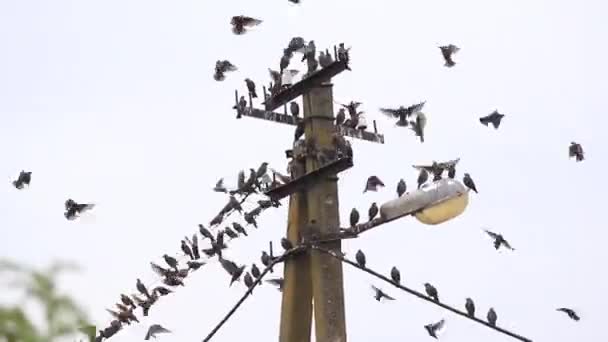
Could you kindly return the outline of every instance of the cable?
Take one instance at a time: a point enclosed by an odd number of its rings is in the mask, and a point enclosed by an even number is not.
[[[298,246],[287,251],[281,256],[273,260],[264,270],[260,275],[260,276],[231,309],[222,319],[211,331],[207,336],[202,342],[208,342],[217,332],[230,318],[238,309],[245,300],[251,295],[254,288],[260,284],[264,277],[270,270],[273,266],[279,263],[284,261],[287,257],[298,253],[303,251],[307,248],[303,246]]]
[[[390,279],[366,267],[362,267],[358,264],[350,260],[331,251],[315,245],[311,245],[310,248],[319,251],[350,265],[358,269],[366,272],[406,292],[426,301],[441,307],[458,315],[474,321],[487,327],[523,342],[532,342],[532,340],[496,326],[493,326],[483,320],[470,316],[466,313],[443,303],[435,301],[421,293],[396,283]]]

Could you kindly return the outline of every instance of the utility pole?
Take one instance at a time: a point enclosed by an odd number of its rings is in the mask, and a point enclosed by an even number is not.
[[[342,262],[316,250],[311,250],[303,254],[285,261],[279,342],[310,342],[314,303],[315,333],[317,342],[346,342],[346,333]],[[303,241],[323,241],[329,236],[337,236],[340,230],[337,174],[353,166],[351,158],[340,158],[321,166],[316,156],[306,155],[305,163],[293,169],[290,182],[270,190],[265,194],[275,200],[290,196],[287,238],[295,245]],[[334,133],[376,143],[384,144],[384,136],[377,133],[375,121],[373,124],[374,132],[334,124],[333,101],[331,78],[348,69],[348,60],[339,60],[334,47],[334,63],[316,71],[290,87],[268,97],[264,88],[265,110],[253,108],[250,100],[249,107],[238,108],[238,92],[234,92],[238,117],[245,116],[296,126],[301,119],[272,111],[303,95],[303,119],[305,131],[305,146],[313,141],[316,149],[335,149],[332,139]],[[341,242],[339,238],[323,243],[324,248],[341,254]],[[304,163],[295,159],[291,163]]]

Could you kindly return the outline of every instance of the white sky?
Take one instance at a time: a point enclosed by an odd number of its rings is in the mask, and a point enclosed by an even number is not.
[[[600,0],[566,1],[345,1],[304,1],[300,7],[281,1],[160,1],[156,0],[42,1],[0,1],[0,173],[6,182],[0,196],[0,255],[41,266],[57,258],[76,259],[87,271],[66,279],[62,287],[81,300],[97,324],[106,324],[110,318],[103,308],[110,307],[121,292],[133,293],[137,276],[148,282],[154,278],[148,262],[179,250],[179,239],[196,231],[198,222],[207,223],[223,205],[226,198],[210,191],[218,177],[233,183],[239,169],[255,168],[263,160],[284,171],[284,150],[290,147],[293,128],[253,119],[236,120],[232,109],[235,88],[245,91],[244,77],[268,84],[268,67],[277,68],[282,49],[293,35],[315,40],[318,49],[344,41],[352,47],[352,70],[334,78],[335,101],[359,100],[387,138],[386,146],[354,140],[356,166],[340,176],[340,209],[344,223],[354,205],[365,215],[370,202],[392,199],[400,177],[412,188],[417,174],[410,164],[461,157],[458,173],[470,172],[480,190],[461,217],[433,228],[409,219],[397,221],[343,245],[348,254],[362,247],[372,268],[387,271],[397,264],[405,284],[422,290],[423,282],[435,283],[444,302],[460,306],[471,295],[483,316],[490,305],[497,309],[500,325],[538,341],[603,341],[608,335],[603,326],[608,283],[602,270],[606,257],[603,206],[605,184],[599,180],[606,167],[605,106],[606,4]],[[429,339],[422,325],[445,317],[448,323],[442,341],[509,341],[505,336],[402,293],[344,265],[348,336],[351,342]],[[160,301],[141,325],[128,327],[110,341],[118,342],[141,340],[149,324],[160,323],[175,332],[161,341],[201,341],[244,291],[243,284],[227,289],[228,278],[215,260],[187,280],[187,287]],[[270,285],[257,290],[213,341],[277,341],[281,295]],[[266,212],[259,220],[260,229],[231,245],[228,255],[240,263],[259,262],[260,251],[285,234],[287,199],[280,210]],[[427,128],[425,144],[420,144],[409,130],[398,128],[378,113],[377,107],[407,105],[426,100]],[[98,204],[92,214],[72,223],[63,218],[63,202],[68,198]],[[244,36],[231,35],[230,16],[243,14],[264,19],[264,23]],[[481,228],[502,232],[518,251],[498,254]],[[220,84],[211,79],[216,59],[229,59],[240,68]],[[461,47],[455,69],[444,68],[438,45],[452,43]],[[495,109],[507,115],[498,131],[482,126],[477,119]],[[9,183],[21,169],[33,171],[31,188],[18,193]],[[365,178],[373,172],[389,185],[381,192],[362,195]],[[567,159],[569,141],[581,142],[589,158],[581,164]],[[371,282],[398,298],[395,302],[377,303],[372,297]],[[554,310],[561,305],[577,309],[583,319],[576,323]]]

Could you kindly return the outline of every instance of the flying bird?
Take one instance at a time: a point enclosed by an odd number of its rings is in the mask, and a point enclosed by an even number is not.
[[[573,310],[569,308],[558,308],[557,311],[559,311],[563,312],[567,314],[569,318],[575,321],[579,321],[580,319],[580,318],[577,313]]]
[[[436,288],[432,285],[430,283],[426,283],[424,284],[425,288],[425,291],[428,296],[432,298],[436,301],[439,302],[438,292]]]
[[[351,211],[350,218],[350,225],[351,227],[355,227],[358,223],[360,218],[360,214],[354,207]]]
[[[472,190],[476,193],[478,193],[476,186],[473,180],[469,174],[467,173],[465,173],[463,178],[463,182],[466,187]]]
[[[251,80],[251,79],[247,78],[245,80],[249,93],[252,98],[257,98],[256,87],[255,83]]]
[[[368,191],[377,191],[379,186],[380,187],[384,187],[385,185],[377,176],[373,175],[367,178],[366,185],[363,192],[364,193]]]
[[[402,179],[401,178],[397,185],[397,191],[398,197],[400,197],[404,194],[406,193],[407,187],[405,181]]]
[[[498,129],[501,123],[501,121],[505,115],[501,114],[496,110],[495,109],[492,113],[486,116],[482,117],[479,118],[479,120],[483,125],[487,126],[491,123],[495,129]]]
[[[255,18],[242,15],[238,16],[233,16],[231,20],[232,32],[237,35],[241,35],[247,32],[247,27],[252,27],[261,24],[263,21]]]
[[[445,323],[445,319],[442,319],[438,322],[429,324],[424,326],[430,336],[436,339],[438,339],[437,335],[437,332],[443,328]]]
[[[506,248],[511,250],[515,250],[502,235],[502,234],[495,233],[484,229],[484,230],[494,241],[494,246],[497,251],[502,245]]]
[[[283,290],[284,280],[283,278],[274,278],[276,279],[272,279],[266,280],[267,283],[272,284],[278,287],[278,290],[281,291]]]
[[[414,131],[415,135],[419,137],[422,144],[423,142],[424,144],[424,129],[426,125],[427,120],[425,114],[421,112],[418,112],[416,116],[416,117],[415,121],[410,121],[409,126],[410,124],[410,128]]]
[[[487,314],[487,319],[488,323],[492,326],[496,326],[497,318],[497,314],[493,308],[490,308]]]
[[[213,187],[213,191],[218,192],[227,193],[227,188],[223,185],[224,179],[222,178],[220,178],[217,182],[214,188]]]
[[[228,72],[232,72],[237,70],[239,69],[228,60],[217,60],[216,63],[214,71],[214,79],[217,81],[221,81],[225,80],[225,73]]]
[[[395,284],[400,284],[401,276],[400,277],[400,272],[394,265],[391,270],[391,278]]]
[[[20,190],[24,188],[24,184],[25,185],[29,186],[31,180],[31,176],[32,172],[27,172],[23,170],[21,170],[19,175],[17,179],[14,181],[12,183],[14,187]]]
[[[465,306],[468,316],[473,317],[475,316],[475,306],[473,300],[470,298],[466,298]]]
[[[245,265],[241,266],[239,266],[235,263],[232,261],[222,258],[224,257],[219,257],[219,260],[221,264],[224,269],[231,277],[230,286],[236,281],[238,281],[242,274],[245,268]]]
[[[375,293],[374,298],[378,301],[379,301],[383,298],[387,299],[388,300],[394,300],[396,299],[390,296],[380,289],[373,285],[371,285],[371,286]]]
[[[446,46],[441,46],[439,47],[440,49],[445,62],[444,66],[450,68],[456,65],[452,58],[452,55],[457,53],[457,52],[461,49],[456,46],[452,44],[450,44]]]
[[[82,204],[78,203],[71,199],[67,199],[65,203],[65,207],[66,211],[63,215],[69,220],[73,220],[81,214],[86,211],[90,210],[94,208],[95,204]]]
[[[419,190],[426,181],[427,181],[429,176],[428,171],[427,171],[424,169],[420,169],[420,171],[419,175],[417,179],[418,188]]]
[[[396,123],[397,126],[406,127],[409,125],[407,119],[414,114],[420,112],[427,101],[423,101],[423,102],[405,107],[406,106],[401,106],[395,109],[393,108],[380,108],[381,113],[385,114],[387,116],[399,119]]]
[[[155,334],[164,333],[171,333],[171,331],[163,327],[159,324],[154,324],[149,327],[149,328],[144,338],[144,340],[149,340],[151,336],[152,337],[156,338]]]
[[[569,156],[570,158],[575,157],[577,162],[583,161],[584,159],[584,152],[581,144],[572,141],[569,147]]]
[[[379,209],[376,203],[377,202],[373,202],[370,207],[368,211],[369,222],[370,221],[371,221],[375,218],[379,211]]]
[[[363,268],[365,268],[366,264],[366,257],[364,253],[360,250],[358,250],[355,255],[356,261],[359,266]]]

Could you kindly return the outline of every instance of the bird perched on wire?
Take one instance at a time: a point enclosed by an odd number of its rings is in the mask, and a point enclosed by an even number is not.
[[[436,288],[432,285],[429,283],[425,283],[424,285],[426,294],[430,297],[434,299],[435,301],[439,302],[438,292]]]
[[[249,93],[252,98],[257,98],[256,87],[255,83],[251,80],[252,79],[247,78],[245,80],[247,88]]]
[[[492,113],[486,116],[482,117],[479,118],[479,120],[483,125],[488,126],[488,124],[492,124],[495,129],[498,129],[501,123],[501,121],[505,115],[504,114],[500,114],[496,109]]]
[[[478,193],[476,186],[473,180],[469,174],[467,173],[465,173],[463,178],[463,182],[466,187],[472,190],[476,193]]]
[[[355,255],[356,261],[359,266],[363,268],[366,266],[366,257],[364,253],[360,250],[358,250]]]
[[[439,47],[440,49],[445,62],[444,66],[449,68],[454,67],[456,63],[453,60],[452,56],[458,52],[461,49],[456,46],[452,44],[450,44],[446,46],[441,46]]]
[[[360,214],[354,207],[351,211],[350,218],[350,225],[351,227],[355,227],[358,223],[360,218]]]
[[[66,211],[63,215],[69,220],[73,220],[81,214],[86,211],[90,210],[94,208],[95,204],[89,203],[81,203],[83,204],[78,203],[71,199],[67,199],[65,203],[65,207]]]
[[[12,183],[14,187],[20,190],[24,188],[24,184],[25,185],[29,186],[31,180],[31,176],[32,172],[27,172],[23,170],[22,170],[19,175],[17,179],[14,181]]]
[[[247,27],[257,26],[263,22],[262,20],[242,15],[234,16],[231,18],[232,32],[237,35],[241,35],[247,32]]]
[[[465,306],[468,316],[473,317],[475,316],[475,306],[473,300],[470,298],[466,298],[465,305]]]
[[[230,285],[228,286],[231,286],[234,282],[239,280],[245,268],[245,265],[239,266],[235,263],[232,261],[222,258],[224,257],[219,257],[219,260],[221,264],[224,269],[231,277]]]
[[[575,157],[577,162],[583,161],[585,159],[584,156],[584,152],[581,144],[572,141],[569,147],[569,156],[570,158]]]
[[[225,80],[225,73],[228,72],[236,71],[238,68],[229,61],[227,60],[217,60],[216,62],[214,74],[214,79],[217,81],[221,81]]]
[[[497,314],[493,308],[490,308],[487,314],[487,319],[488,323],[492,326],[496,326],[497,318]]]
[[[432,323],[424,326],[430,336],[438,340],[437,333],[444,327],[445,323],[445,319],[441,319],[441,320],[435,323]]]
[[[484,230],[494,241],[494,246],[497,251],[502,245],[506,248],[511,250],[515,250],[515,249],[511,247],[509,243],[504,238],[501,234],[492,232],[484,229]]]
[[[379,209],[376,202],[373,202],[370,207],[368,211],[368,212],[369,221],[371,221],[375,218],[379,211]]]
[[[144,338],[144,340],[149,340],[151,336],[152,337],[156,338],[155,334],[164,333],[171,333],[171,331],[163,327],[159,324],[154,324],[149,327],[149,328]]]
[[[396,284],[400,284],[401,276],[400,277],[400,272],[394,265],[391,270],[391,277],[392,281]]]
[[[381,301],[381,299],[391,300],[395,300],[396,299],[390,296],[380,289],[373,285],[371,285],[371,287],[375,293],[374,297],[377,301]]]
[[[558,311],[560,311],[566,313],[570,319],[574,320],[575,321],[579,321],[580,319],[580,318],[577,313],[573,310],[569,308],[559,308],[555,310]]]
[[[378,187],[384,187],[385,185],[377,176],[373,175],[369,176],[366,182],[366,185],[363,192],[364,193],[368,191],[374,191],[374,192],[378,190]]]

